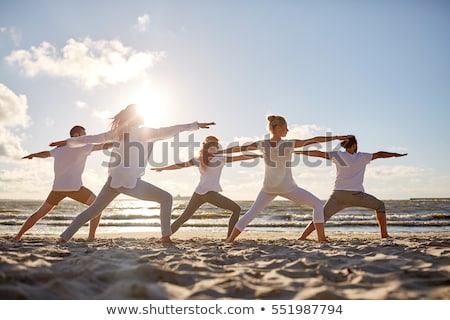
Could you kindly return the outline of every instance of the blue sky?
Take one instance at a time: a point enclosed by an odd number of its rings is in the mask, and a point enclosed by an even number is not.
[[[0,198],[44,198],[50,190],[53,176],[51,159],[20,160],[25,154],[49,149],[48,142],[66,138],[71,127],[77,123],[85,126],[89,135],[108,130],[109,117],[130,103],[137,103],[147,108],[149,126],[157,127],[194,121],[216,121],[217,125],[209,130],[194,132],[195,141],[201,141],[206,134],[218,135],[223,145],[260,139],[266,135],[266,116],[271,113],[285,116],[291,129],[289,137],[302,139],[325,134],[356,134],[360,152],[388,151],[408,153],[408,157],[375,160],[368,167],[365,180],[366,191],[383,199],[406,199],[412,197],[450,197],[449,151],[445,141],[450,133],[450,2],[433,0],[361,1],[285,1],[150,1],[19,1],[0,1]],[[249,168],[236,164],[223,170],[222,183],[225,194],[235,199],[254,199],[262,184],[263,164]],[[326,200],[333,187],[335,168],[327,162],[314,168],[301,159],[293,170],[297,184]],[[195,168],[174,171],[158,173],[148,170],[145,179],[175,194],[191,195],[199,176]],[[90,156],[83,179],[86,186],[98,193],[106,178],[106,155],[97,153]],[[163,143],[157,143],[155,157],[161,154]],[[189,152],[182,149],[181,160],[189,160]],[[188,134],[182,134],[180,139],[188,140]],[[335,148],[335,143],[321,148]]]

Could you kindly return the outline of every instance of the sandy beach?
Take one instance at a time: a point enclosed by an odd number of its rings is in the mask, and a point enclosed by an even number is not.
[[[179,300],[210,299],[364,299],[414,299],[435,300],[450,299],[450,236],[446,234],[429,233],[407,234],[392,234],[393,238],[388,240],[380,240],[376,234],[348,234],[328,233],[330,243],[320,244],[313,241],[297,241],[298,234],[244,232],[235,244],[224,244],[222,234],[209,234],[205,232],[180,231],[173,237],[176,245],[164,245],[158,242],[158,234],[132,234],[100,235],[96,241],[88,243],[81,234],[67,244],[58,245],[54,236],[27,236],[19,243],[6,236],[0,237],[0,299],[175,299]]]

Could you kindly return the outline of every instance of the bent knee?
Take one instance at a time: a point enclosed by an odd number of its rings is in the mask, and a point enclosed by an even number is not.
[[[381,214],[386,212],[385,205],[383,201],[379,201],[377,208],[375,209],[377,213],[380,213]]]
[[[173,198],[171,194],[165,191],[161,193],[158,198],[160,199],[158,199],[160,203],[161,204],[172,204],[173,200]]]
[[[232,208],[232,212],[234,216],[235,214],[240,215],[242,210],[241,211],[241,207],[237,205],[236,206]]]

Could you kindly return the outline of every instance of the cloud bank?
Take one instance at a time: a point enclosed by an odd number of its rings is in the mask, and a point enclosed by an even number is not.
[[[165,52],[140,52],[124,45],[118,40],[103,40],[95,41],[89,38],[79,41],[70,38],[59,52],[55,46],[47,42],[43,42],[37,47],[32,46],[29,50],[16,50],[4,59],[9,63],[18,65],[26,76],[34,77],[40,74],[69,79],[79,86],[85,89],[91,89],[98,86],[124,83],[145,73],[165,56]]]
[[[4,160],[16,158],[23,154],[23,150],[21,146],[22,137],[15,129],[25,128],[29,126],[30,120],[26,110],[28,109],[26,96],[16,94],[4,84],[0,83],[0,159]]]

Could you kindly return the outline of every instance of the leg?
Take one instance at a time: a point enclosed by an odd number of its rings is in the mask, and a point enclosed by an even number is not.
[[[297,203],[302,203],[312,207],[313,209],[313,220],[314,226],[316,230],[319,243],[320,242],[326,242],[325,234],[324,229],[324,217],[323,206],[322,201],[315,196],[311,193],[301,188],[298,187],[292,191],[287,193],[280,195]]]
[[[387,226],[384,202],[369,194],[362,192],[356,192],[352,194],[352,205],[355,206],[372,209],[376,211],[376,216],[380,229],[380,234],[381,238],[385,238],[389,237],[387,230]]]
[[[96,197],[94,193],[86,187],[82,186],[78,191],[70,193],[69,197],[75,200],[88,206],[89,206],[95,201]],[[93,241],[95,238],[95,233],[98,226],[100,222],[101,217],[101,213],[89,221],[89,234],[87,240],[88,241]]]
[[[171,228],[172,234],[176,232],[185,222],[191,218],[193,214],[205,201],[203,201],[202,196],[194,192],[190,200],[183,213],[171,224]]]
[[[95,238],[95,233],[98,226],[100,222],[101,218],[101,213],[89,221],[89,234],[87,240],[88,241],[93,241]],[[85,204],[89,206],[95,201],[96,197],[94,194],[92,194],[85,203]]]
[[[122,188],[118,189],[123,193],[137,198],[143,200],[156,202],[160,204],[160,216],[162,237],[161,240],[164,243],[171,243],[170,235],[172,234],[170,225],[171,219],[172,204],[173,200],[171,195],[167,192],[147,182],[145,182],[139,179],[137,182],[136,187],[132,189]]]
[[[217,192],[209,192],[204,195],[204,199],[208,202],[220,208],[226,209],[232,212],[229,222],[228,227],[227,238],[231,235],[232,231],[238,220],[241,212],[241,208],[237,203]]]
[[[379,223],[380,230],[380,234],[381,238],[388,238],[389,236],[388,231],[387,233],[387,228],[386,213],[384,212],[377,212],[376,214],[378,225]]]
[[[231,243],[260,212],[278,195],[274,194],[270,194],[260,191],[259,195],[252,206],[239,220],[236,224],[231,234],[226,240],[226,242]]]
[[[90,206],[76,217],[63,233],[61,234],[60,239],[61,242],[65,242],[69,241],[76,232],[87,222],[102,214],[101,213],[107,206],[120,192],[116,189],[109,187],[110,179],[106,183],[91,206]]]
[[[306,240],[307,238],[315,229],[314,223],[311,221],[305,228],[301,235],[298,239],[299,240]]]
[[[30,216],[28,218],[22,226],[20,230],[14,239],[18,241],[21,240],[22,236],[31,228],[43,217],[55,207],[51,204],[47,202],[44,202],[38,210],[36,211]]]
[[[324,220],[325,222],[329,220],[333,215],[347,207],[343,202],[339,200],[339,192],[334,191],[330,197],[327,201],[324,206]],[[315,229],[314,222],[310,222],[304,230],[302,234],[298,240],[305,240]]]

